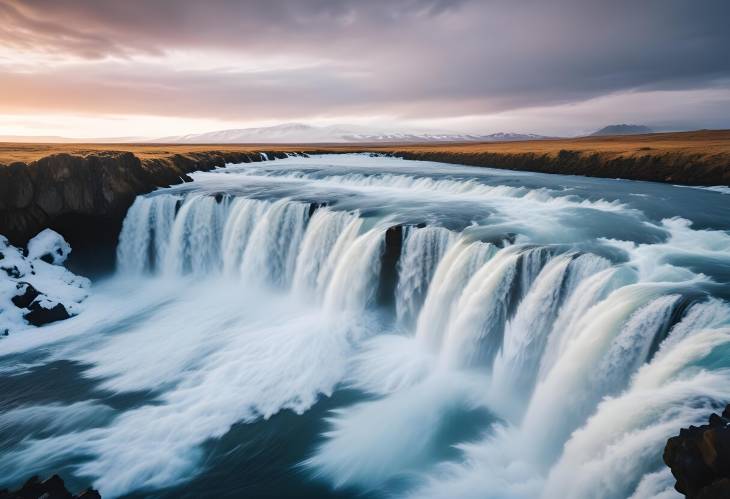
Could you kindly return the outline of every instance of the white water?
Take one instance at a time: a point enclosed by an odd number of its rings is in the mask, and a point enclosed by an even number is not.
[[[599,498],[675,497],[660,458],[663,442],[680,427],[699,422],[730,397],[730,307],[720,292],[730,237],[723,229],[695,230],[689,220],[650,216],[624,199],[608,199],[574,192],[537,178],[546,185],[503,185],[496,172],[359,156],[279,160],[195,175],[196,182],[138,198],[126,216],[118,249],[119,275],[96,288],[81,316],[43,329],[43,336],[19,336],[0,341],[0,353],[20,375],[62,360],[81,363],[84,379],[115,395],[151,394],[149,398],[121,411],[91,395],[71,403],[27,403],[0,419],[10,431],[22,431],[24,419],[36,428],[23,440],[0,450],[0,475],[19,481],[31,471],[53,469],[73,460],[72,473],[90,478],[105,496],[180,486],[196,478],[212,462],[206,443],[224,438],[236,423],[260,423],[288,409],[305,419],[320,400],[346,387],[358,393],[356,402],[339,407],[331,416],[321,442],[312,437],[297,473],[343,491],[414,497]],[[386,229],[404,224],[394,289],[385,288]],[[37,432],[51,416],[76,421]],[[265,448],[262,463],[278,452]],[[47,357],[32,356],[40,347]]]
[[[404,246],[399,264],[399,278],[396,296],[396,308],[398,319],[401,323],[411,324],[417,316],[437,267],[444,254],[455,239],[455,234],[441,227],[410,228],[405,238]]]

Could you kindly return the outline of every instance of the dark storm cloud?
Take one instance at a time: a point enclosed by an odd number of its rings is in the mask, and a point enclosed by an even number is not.
[[[355,112],[388,113],[411,117],[453,116],[574,102],[602,95],[632,90],[726,88],[730,79],[729,31],[730,3],[725,0],[565,1],[325,0],[274,1],[156,1],[28,0],[21,2],[0,0],[0,44],[5,47],[78,57],[99,62],[80,69],[64,67],[49,70],[47,82],[29,74],[5,74],[0,82],[0,107],[18,109],[64,107],[109,112],[143,112],[156,114],[248,118],[276,118],[320,112]],[[136,55],[159,56],[185,50],[222,52],[234,66],[237,58],[307,58],[318,62],[310,67],[251,72],[222,69],[204,72],[184,68],[154,67],[154,63],[134,63]]]

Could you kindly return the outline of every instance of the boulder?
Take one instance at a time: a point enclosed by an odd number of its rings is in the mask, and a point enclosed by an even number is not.
[[[28,308],[37,299],[40,294],[30,283],[20,281],[15,285],[19,293],[14,296],[11,300],[14,305],[19,308]]]
[[[80,304],[88,296],[89,280],[74,274],[62,265],[71,251],[70,245],[56,232],[46,229],[31,240],[27,249],[17,248],[9,244],[6,238],[0,236],[0,336],[5,336],[17,330],[26,328],[27,324],[38,326],[66,319],[81,312]]]
[[[54,475],[42,482],[37,476],[32,477],[19,489],[13,491],[5,490],[0,490],[0,499],[102,499],[98,491],[89,488],[75,495],[68,491],[63,480],[59,475]]]
[[[64,263],[71,251],[71,247],[60,234],[50,229],[44,229],[29,241],[27,247],[28,259],[39,259],[53,265],[59,265]]]
[[[668,439],[662,458],[676,479],[675,489],[690,499],[717,499],[730,497],[730,405],[728,405],[721,415],[711,414],[708,424],[681,429],[679,435]]]
[[[54,322],[67,319],[71,317],[64,305],[60,303],[50,303],[46,300],[36,300],[28,307],[30,311],[22,316],[27,320],[29,324],[36,326],[40,326]]]

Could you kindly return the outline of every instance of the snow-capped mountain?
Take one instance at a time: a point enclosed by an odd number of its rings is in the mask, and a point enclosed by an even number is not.
[[[548,137],[532,134],[500,133],[486,135],[464,134],[436,131],[403,132],[393,131],[384,131],[368,127],[353,125],[340,125],[316,126],[298,123],[288,123],[269,127],[234,129],[187,135],[165,137],[152,141],[160,143],[295,143],[332,143],[415,142],[454,142],[477,141],[514,141],[543,139]]]

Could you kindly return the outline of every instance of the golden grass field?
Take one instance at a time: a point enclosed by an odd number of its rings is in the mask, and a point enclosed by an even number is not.
[[[0,164],[9,164],[13,162],[31,162],[52,154],[65,153],[80,155],[110,151],[132,152],[141,159],[162,158],[177,154],[217,151],[225,152],[270,151],[304,151],[358,152],[363,151],[392,152],[476,154],[489,153],[514,155],[521,154],[557,155],[560,151],[567,150],[582,153],[597,153],[610,157],[649,156],[670,153],[680,153],[700,157],[712,157],[716,160],[726,158],[730,167],[730,130],[666,133],[629,136],[589,137],[573,139],[552,139],[514,142],[464,143],[395,144],[247,144],[243,145],[221,144],[182,145],[172,144],[36,143],[0,142]]]

